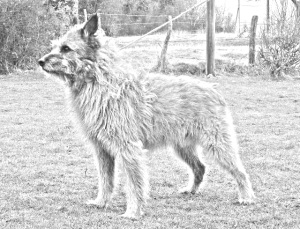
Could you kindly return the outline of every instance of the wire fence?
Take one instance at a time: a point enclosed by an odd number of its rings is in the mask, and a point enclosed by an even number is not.
[[[100,13],[101,17],[101,21],[102,27],[108,35],[116,37],[118,36],[135,35],[142,35],[150,31],[160,25],[168,21],[168,15],[162,15],[154,16],[156,15],[130,14],[104,13]],[[193,16],[186,16],[182,19],[173,22],[173,30],[194,31],[200,29],[204,29],[205,25],[206,19]],[[165,30],[167,28],[163,28],[159,31]]]
[[[107,35],[115,37],[121,36],[142,35],[155,28],[159,25],[165,23],[168,19],[168,15],[158,15],[158,16],[138,14],[126,14],[104,13],[100,13],[101,17],[102,27],[105,31]],[[202,31],[200,32],[205,32],[206,26],[206,18],[188,15],[183,18],[179,20],[173,22],[173,30],[183,31],[187,31],[192,33]],[[242,21],[238,23],[232,20],[231,21],[227,21],[223,18],[216,20],[216,32],[224,32],[231,33],[236,32],[236,30],[239,26],[240,33],[246,33],[250,28],[251,22],[251,18],[247,21]],[[266,22],[262,22],[260,18],[257,24],[259,32],[260,31],[267,28]],[[160,31],[166,30],[166,28],[162,28]],[[271,25],[275,24],[270,20]]]
[[[195,65],[200,61],[201,62],[206,63],[206,52],[205,48],[206,44],[206,18],[195,18],[199,24],[194,23],[194,29],[174,29],[169,42],[169,52],[168,57],[176,61],[186,61]],[[248,22],[241,22],[241,24],[246,25],[244,30],[239,35],[234,29],[229,33],[217,33],[215,43],[216,41],[216,57],[217,61],[225,61],[245,65],[248,63],[249,43],[249,35],[250,21]],[[134,50],[148,50],[147,53],[151,49],[157,57],[159,55],[165,36],[165,30],[161,30],[142,41],[135,43],[136,37],[127,36],[127,35],[121,37],[117,35],[120,47],[127,47],[133,44],[132,46]],[[135,27],[136,25],[143,26],[153,25],[158,26],[161,22],[141,22],[137,23],[119,23],[120,26],[130,26]],[[173,29],[175,24],[193,24],[192,20],[190,21],[185,18],[173,23]],[[190,58],[186,58],[186,54],[184,59],[178,52],[184,53],[183,48],[191,53]],[[260,23],[257,25],[265,28],[267,24],[265,23]],[[118,16],[134,17],[132,15],[113,15]],[[145,17],[152,18],[148,15],[142,15]],[[102,14],[102,20],[105,15],[106,14]]]
[[[149,16],[153,18],[164,18],[169,16],[167,15],[150,15],[152,16],[145,14],[125,14],[109,13],[99,13],[100,15],[111,16],[119,16],[134,17],[149,17]]]
[[[5,14],[0,14],[0,48],[1,52],[0,57],[0,72],[6,72],[15,67],[22,68],[35,67],[36,60],[44,51],[48,49],[49,40],[57,38],[68,29],[67,17],[62,18],[54,11],[42,11],[38,8],[33,7],[29,8],[23,7],[24,3],[20,2],[20,9],[15,8],[6,12]],[[127,14],[100,12],[101,17],[102,27],[108,36],[118,37],[131,36],[140,36],[145,34],[168,22],[168,15]],[[182,15],[178,20],[173,21],[173,31],[170,42],[171,46],[180,46],[199,44],[203,47],[205,47],[206,18],[199,16],[199,12],[196,11]],[[230,44],[233,43],[246,47],[247,45],[247,34],[250,27],[250,18],[249,21],[241,21],[240,24],[244,26],[241,31],[241,34],[234,34],[230,37],[216,37],[216,45]],[[231,21],[226,21],[224,17],[223,20],[216,19],[216,32],[234,32],[235,24]],[[166,27],[162,27],[153,34],[157,35],[161,35],[159,39],[153,41],[159,48],[164,38]],[[260,31],[260,28],[266,28],[267,24],[259,21],[257,30]],[[138,37],[133,37],[132,39],[122,43],[122,46],[126,46],[135,40]],[[243,55],[247,55],[248,50],[246,48]],[[133,44],[140,47],[146,44]],[[148,38],[147,43],[152,41]]]
[[[108,35],[112,35],[116,36],[121,35],[139,35],[151,33],[165,28],[165,27],[169,22],[168,17],[172,15],[157,15],[135,14],[128,14],[110,13],[106,13],[100,12],[101,21],[102,27]],[[172,18],[173,26],[173,30],[195,30],[200,27],[204,27],[205,18],[200,18],[198,12],[192,12],[204,4],[208,1],[204,0],[194,5]],[[157,27],[160,23],[162,25]],[[182,20],[177,20],[180,18]]]

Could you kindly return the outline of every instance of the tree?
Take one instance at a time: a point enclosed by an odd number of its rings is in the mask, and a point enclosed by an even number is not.
[[[50,5],[56,10],[64,10],[67,15],[68,15],[70,19],[70,23],[73,25],[78,23],[79,22],[78,15],[78,8],[79,0],[48,0],[47,2],[48,6]]]
[[[174,1],[172,0],[159,0],[159,8],[162,13],[166,8],[168,5],[173,6],[174,6]]]

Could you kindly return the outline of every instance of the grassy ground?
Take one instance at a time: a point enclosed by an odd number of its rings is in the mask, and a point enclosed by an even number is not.
[[[237,204],[236,185],[231,177],[209,162],[210,167],[205,183],[197,195],[177,195],[177,190],[185,185],[187,178],[186,170],[172,155],[171,150],[164,150],[148,154],[151,180],[151,197],[146,212],[146,216],[141,221],[133,221],[116,217],[125,211],[125,198],[122,192],[116,195],[111,206],[106,211],[85,205],[85,200],[95,197],[97,189],[96,185],[97,179],[92,157],[73,128],[72,123],[65,106],[63,89],[55,83],[36,72],[29,72],[0,77],[0,228],[153,228],[300,228],[300,158],[299,154],[300,146],[300,99],[299,95],[300,85],[298,81],[275,82],[245,77],[221,77],[207,80],[220,83],[219,87],[231,107],[237,129],[241,156],[252,181],[258,199],[256,204],[247,206]],[[124,52],[137,65],[152,66],[159,51],[155,44],[149,44],[148,48],[141,46],[128,49]],[[182,44],[170,48],[170,57],[181,53],[183,59],[193,58],[192,44],[186,46],[186,50]]]

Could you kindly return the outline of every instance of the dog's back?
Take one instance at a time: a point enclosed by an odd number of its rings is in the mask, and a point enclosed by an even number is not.
[[[197,141],[199,137],[202,128],[204,128],[209,124],[215,123],[223,121],[226,111],[226,104],[222,96],[214,89],[212,84],[185,76],[180,76],[176,77],[152,73],[140,79],[145,88],[145,94],[149,93],[155,95],[151,102],[152,122],[151,124],[153,127],[150,135],[146,137],[148,144],[172,144],[189,140]]]

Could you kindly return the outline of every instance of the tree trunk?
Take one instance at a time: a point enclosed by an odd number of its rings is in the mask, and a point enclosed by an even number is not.
[[[293,3],[296,9],[296,14],[298,21],[300,17],[300,0],[291,0]]]

